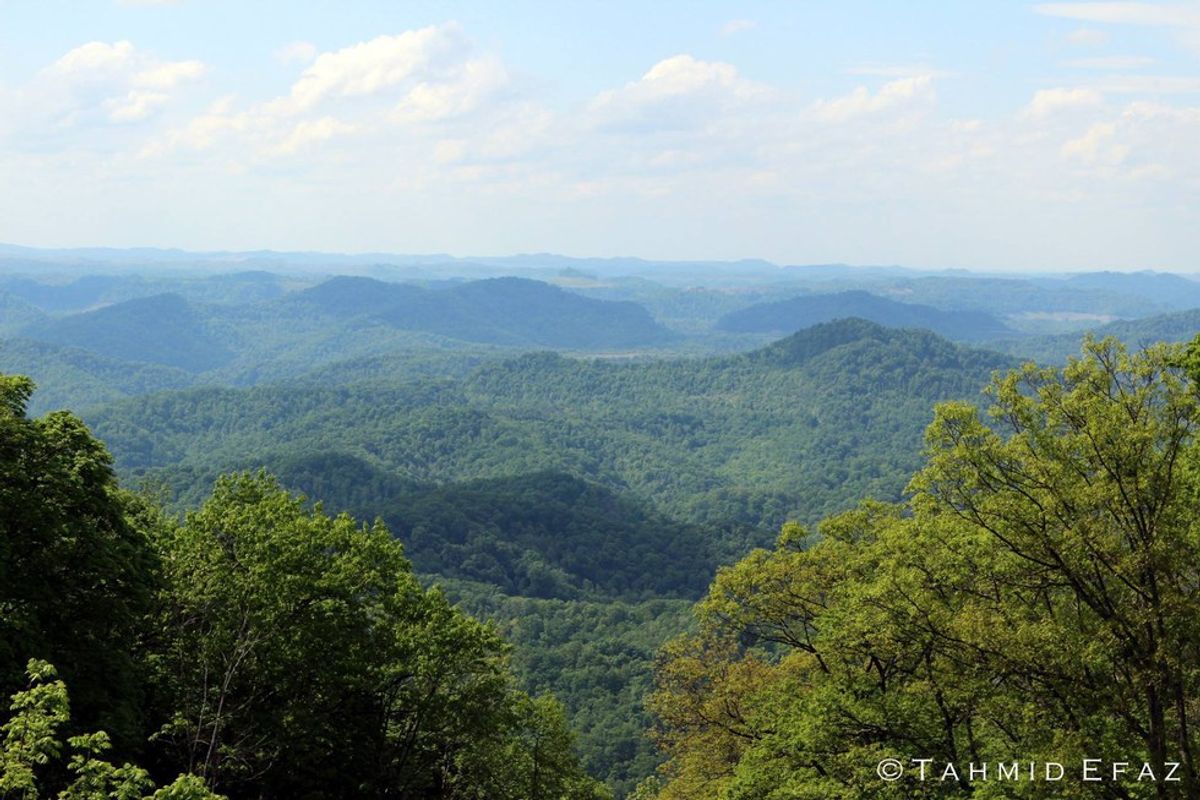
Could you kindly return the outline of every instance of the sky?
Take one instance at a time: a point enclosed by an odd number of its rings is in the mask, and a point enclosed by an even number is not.
[[[528,252],[702,260],[768,259],[783,264],[840,263],[1001,270],[1145,269],[1200,270],[1200,2],[815,2],[432,1],[306,0],[0,0],[0,242],[43,247],[113,246],[503,255]]]

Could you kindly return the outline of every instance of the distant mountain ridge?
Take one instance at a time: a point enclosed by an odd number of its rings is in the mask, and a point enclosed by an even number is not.
[[[1159,342],[1177,343],[1189,341],[1200,332],[1200,308],[1158,315],[1134,320],[1120,320],[1093,328],[1089,332],[1097,338],[1116,337],[1130,348],[1135,349]],[[1030,337],[1017,340],[1005,339],[986,343],[987,347],[998,351],[1048,364],[1062,364],[1071,356],[1079,355],[1081,342],[1088,331],[1080,331],[1072,333]]]
[[[994,316],[978,311],[947,311],[929,306],[899,302],[860,289],[836,293],[804,295],[786,300],[755,305],[729,313],[720,319],[715,326],[720,330],[743,333],[793,332],[842,318],[858,318],[889,327],[927,329],[947,338],[963,341],[980,341],[1016,333]]]
[[[587,298],[545,283],[519,278],[498,278],[431,288],[358,277],[339,277],[282,297],[249,303],[215,304],[193,301],[174,293],[139,297],[64,316],[50,317],[20,298],[0,294],[0,311],[8,309],[9,326],[0,329],[0,335],[90,351],[99,358],[177,368],[197,375],[237,364],[250,376],[289,354],[320,353],[323,363],[338,357],[355,357],[376,353],[370,349],[397,346],[397,337],[429,336],[453,341],[511,347],[591,350],[653,346],[670,342],[677,336],[656,322],[644,307],[632,302]],[[61,287],[27,287],[28,293],[53,305],[92,301],[110,284],[106,280]],[[249,272],[229,277],[236,290],[261,284],[272,292],[277,284]]]
[[[88,350],[103,357],[181,368],[191,372],[202,372],[228,363],[233,357],[229,342],[211,323],[202,310],[175,293],[140,298],[61,318],[36,323],[20,331],[22,338]]]
[[[1070,277],[1066,282],[1069,287],[1082,287],[1142,296],[1169,309],[1184,310],[1200,307],[1200,282],[1170,273],[1144,271],[1135,273],[1113,272],[1103,272],[1087,273]]]
[[[421,331],[479,343],[592,349],[660,344],[674,338],[643,307],[628,301],[599,300],[578,295],[539,281],[510,277],[485,279],[433,290],[406,284],[392,284],[364,277],[337,277],[287,298],[293,304],[305,304],[340,318],[375,317],[398,329]]]

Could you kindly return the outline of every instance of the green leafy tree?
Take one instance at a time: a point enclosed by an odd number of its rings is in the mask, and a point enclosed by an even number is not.
[[[23,683],[22,670],[30,657],[53,661],[74,688],[76,720],[81,727],[105,727],[126,748],[143,734],[142,677],[138,656],[144,645],[144,620],[151,614],[155,575],[154,557],[144,534],[136,528],[135,500],[118,488],[106,449],[75,416],[61,411],[36,419],[26,418],[25,409],[34,387],[27,378],[0,375],[0,689],[8,694]]]
[[[993,380],[990,419],[966,404],[943,404],[929,430],[927,466],[912,479],[909,502],[894,505],[871,503],[824,522],[815,541],[797,527],[786,527],[774,551],[758,551],[719,575],[698,611],[698,631],[671,644],[662,656],[653,706],[660,719],[659,740],[669,757],[659,798],[1045,797],[1046,783],[970,783],[966,774],[940,782],[880,782],[873,767],[883,757],[933,758],[936,765],[1035,760],[1079,764],[1084,757],[1148,763],[1160,780],[1052,784],[1056,797],[1200,797],[1193,764],[1200,686],[1200,554],[1197,550],[1196,396],[1180,370],[1180,350],[1159,346],[1131,355],[1115,342],[1087,342],[1083,356],[1059,371],[1028,366]],[[1163,782],[1173,763],[1181,782]]]
[[[53,666],[46,662],[33,659],[27,665],[28,686],[13,695],[10,708],[11,716],[0,728],[3,739],[0,751],[0,797],[16,800],[36,800],[54,795],[47,785],[54,782],[55,773],[65,773],[69,782],[57,795],[58,800],[225,800],[208,790],[203,781],[192,775],[179,776],[172,784],[147,795],[155,787],[147,771],[128,763],[118,766],[101,758],[111,747],[107,733],[98,732],[71,737],[67,742],[72,754],[67,765],[58,764],[64,751],[60,730],[70,719],[68,692]]]
[[[264,790],[287,797],[477,797],[482,786],[505,785],[511,764],[495,757],[534,733],[545,734],[545,755],[534,759],[547,782],[575,780],[588,784],[567,744],[551,749],[551,739],[566,736],[565,726],[547,727],[543,705],[526,703],[511,687],[504,644],[492,629],[455,610],[439,590],[420,587],[400,546],[381,524],[361,526],[348,516],[330,517],[280,488],[273,478],[261,474],[232,476],[219,480],[209,501],[175,529],[164,529],[159,544],[166,576],[164,629],[169,643],[158,662],[161,692],[174,712],[159,737],[178,761],[237,798]]]

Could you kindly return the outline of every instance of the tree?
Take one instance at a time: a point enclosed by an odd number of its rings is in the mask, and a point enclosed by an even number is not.
[[[160,737],[177,761],[233,796],[342,797],[477,797],[481,786],[505,785],[511,765],[495,758],[533,731],[547,732],[542,705],[528,705],[512,687],[503,643],[492,629],[453,609],[439,590],[420,587],[400,546],[382,525],[361,526],[348,516],[329,517],[261,474],[222,477],[205,505],[159,537],[165,574],[165,627],[168,644],[159,661],[159,686],[172,714]],[[585,780],[574,756],[545,742],[554,759],[536,758],[548,781]],[[566,735],[563,726],[550,726],[547,738]]]
[[[99,732],[71,737],[67,743],[74,752],[64,770],[59,762],[64,750],[59,730],[70,718],[68,694],[54,667],[46,662],[33,659],[27,665],[28,685],[13,696],[10,708],[12,715],[0,728],[3,739],[0,751],[0,797],[18,800],[36,800],[51,793],[43,780],[44,772],[64,771],[73,778],[57,796],[61,800],[225,800],[207,790],[202,780],[193,775],[182,775],[169,785],[147,795],[155,787],[147,771],[128,763],[117,766],[101,758],[111,747],[107,734]]]
[[[143,682],[138,657],[144,643],[143,621],[151,612],[155,581],[154,556],[143,532],[136,528],[136,500],[117,486],[107,451],[75,416],[61,411],[36,419],[27,418],[24,411],[35,386],[25,377],[0,376],[0,673],[0,690],[7,695],[23,683],[22,670],[30,657],[54,661],[75,690],[76,723],[84,727],[105,727],[124,750],[140,740],[143,732]]]
[[[927,464],[910,483],[911,500],[895,505],[872,503],[824,522],[815,542],[795,527],[786,528],[774,551],[757,551],[720,574],[697,611],[700,628],[665,651],[652,704],[661,719],[660,740],[670,758],[660,799],[705,796],[728,798],[787,798],[1044,796],[1046,785],[974,783],[965,775],[939,782],[879,781],[874,767],[883,757],[932,758],[937,765],[1029,760],[1079,764],[1084,757],[1147,764],[1161,780],[1055,784],[1062,797],[1200,797],[1193,759],[1200,687],[1200,556],[1197,537],[1196,396],[1179,368],[1181,351],[1160,345],[1130,356],[1117,342],[1088,342],[1083,355],[1058,372],[1030,365],[992,381],[990,420],[961,402],[940,406],[927,435]],[[1164,783],[1175,762],[1181,783]]]

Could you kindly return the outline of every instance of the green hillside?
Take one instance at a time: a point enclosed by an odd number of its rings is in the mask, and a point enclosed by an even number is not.
[[[1142,347],[1158,342],[1187,342],[1200,331],[1200,309],[1193,310],[1157,315],[1134,320],[1122,320],[1093,328],[1089,332],[1098,338],[1113,336],[1134,347]],[[1077,355],[1085,332],[1030,337],[1019,340],[1001,340],[988,342],[990,348],[1022,358],[1049,364],[1064,364],[1068,357]]]
[[[65,408],[86,408],[130,397],[171,389],[185,388],[194,384],[195,376],[181,369],[154,364],[136,363],[98,355],[88,350],[23,339],[0,340],[0,372],[30,376],[38,383],[39,389],[30,405],[32,413]]]
[[[721,330],[743,333],[792,332],[837,319],[851,317],[865,319],[884,326],[927,329],[953,340],[974,341],[1000,337],[1014,332],[996,318],[981,311],[949,311],[913,303],[904,303],[864,291],[847,291],[828,294],[812,294],[774,302],[757,304],[729,313],[717,321],[716,327]]]
[[[568,473],[636,496],[679,519],[714,524],[774,527],[787,518],[812,519],[841,507],[857,495],[896,496],[915,461],[933,401],[975,395],[992,371],[1012,363],[1004,356],[958,347],[927,332],[885,329],[862,321],[843,321],[813,328],[753,354],[716,358],[633,363],[572,359],[545,353],[485,364],[464,379],[331,386],[256,387],[243,390],[206,388],[134,399],[99,410],[89,416],[127,474],[208,474],[285,454],[301,441],[308,450],[336,451],[362,458],[410,481],[434,484],[523,475],[548,470]],[[186,495],[188,479],[176,481]]]
[[[130,362],[143,362],[178,368],[195,373],[213,369],[229,362],[234,355],[226,338],[206,312],[173,293],[125,301],[91,311],[36,324],[21,330],[22,337],[59,345],[87,349],[98,355]]]
[[[631,302],[598,300],[579,296],[539,281],[516,278],[497,278],[459,284],[444,288],[427,289],[412,285],[390,284],[368,278],[339,277],[296,294],[289,301],[299,307],[307,306],[337,318],[370,317],[399,329],[420,331],[479,343],[585,349],[638,346],[665,342],[671,338],[668,332],[657,324],[643,308]]]

